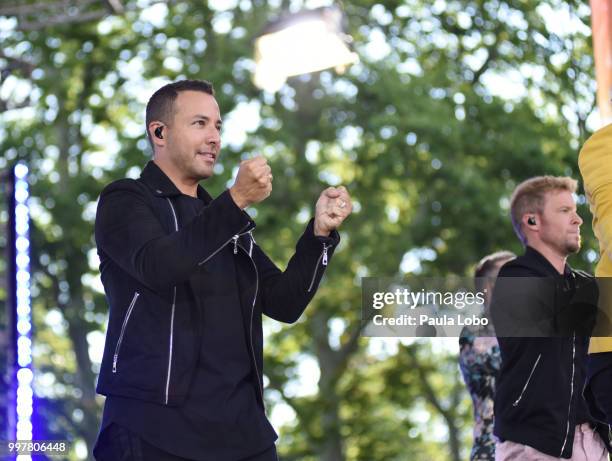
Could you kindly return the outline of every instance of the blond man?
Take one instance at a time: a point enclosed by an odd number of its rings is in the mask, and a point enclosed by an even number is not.
[[[576,328],[590,323],[581,317],[583,310],[582,299],[597,291],[593,279],[587,273],[572,269],[567,263],[567,257],[580,249],[580,227],[583,220],[578,216],[574,196],[578,183],[570,177],[539,176],[529,179],[518,185],[511,199],[511,217],[515,232],[525,248],[524,254],[505,264],[500,270],[491,307],[502,359],[495,397],[495,422],[494,433],[499,439],[496,449],[496,461],[520,460],[525,461],[562,459],[600,461],[607,460],[607,450],[600,435],[593,429],[596,425],[590,416],[580,393],[584,380],[588,340],[581,328],[578,334]]]

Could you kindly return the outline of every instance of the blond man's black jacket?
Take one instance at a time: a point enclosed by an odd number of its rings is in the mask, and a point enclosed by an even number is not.
[[[202,212],[189,222],[180,222],[172,202],[180,193],[171,181],[153,162],[149,162],[138,180],[122,179],[107,186],[100,195],[95,226],[95,236],[100,262],[101,277],[110,309],[107,333],[97,390],[100,394],[126,397],[174,406],[184,402],[197,362],[201,341],[202,309],[229,309],[223,304],[234,298],[242,315],[234,321],[244,323],[244,332],[251,353],[249,358],[253,368],[258,399],[263,408],[262,314],[282,322],[296,322],[313,296],[339,238],[337,232],[326,238],[314,236],[312,220],[296,246],[296,250],[284,272],[280,271],[255,242],[251,232],[255,225],[249,215],[236,206],[227,190],[214,200],[199,186],[197,195],[207,203]],[[206,272],[205,287],[194,287],[195,272],[202,269]],[[196,303],[195,293],[207,293]]]
[[[595,279],[586,272],[572,269],[567,263],[563,274],[559,274],[547,259],[532,247],[527,247],[524,255],[508,262],[501,268],[496,282],[491,308],[502,359],[500,372],[496,382],[494,434],[500,439],[527,445],[555,458],[571,458],[575,429],[578,424],[588,423],[595,427],[603,441],[609,449],[607,427],[597,423],[589,413],[582,392],[585,380],[588,337],[594,325],[597,306],[598,290]]]

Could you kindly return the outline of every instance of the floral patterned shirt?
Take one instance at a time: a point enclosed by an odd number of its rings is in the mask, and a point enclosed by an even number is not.
[[[474,416],[475,423],[473,432],[474,442],[470,457],[470,461],[495,461],[495,439],[493,434],[494,418],[494,399],[496,378],[499,372],[501,361],[499,346],[496,338],[475,336],[473,332],[465,328],[462,332],[459,340],[460,348],[459,365],[465,382],[473,402]]]

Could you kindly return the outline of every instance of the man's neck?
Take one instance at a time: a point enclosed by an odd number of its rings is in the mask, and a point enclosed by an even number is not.
[[[197,190],[198,182],[193,180],[185,179],[173,166],[173,165],[157,157],[154,157],[153,161],[173,183],[182,194],[197,198]]]
[[[556,269],[559,274],[563,274],[565,270],[567,255],[560,254],[558,251],[541,242],[529,242],[529,246],[530,246],[537,251],[548,260],[551,265]]]

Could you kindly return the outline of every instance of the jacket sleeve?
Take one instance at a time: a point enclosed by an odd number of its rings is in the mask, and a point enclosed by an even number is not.
[[[593,228],[599,242],[601,256],[612,260],[612,171],[609,167],[612,163],[612,149],[609,145],[612,141],[612,125],[608,125],[594,134],[585,144],[580,153],[578,162],[580,171],[584,182],[584,186],[593,216]],[[612,274],[596,274],[610,276]]]
[[[610,147],[612,136],[612,125],[608,125],[594,133],[587,141],[580,152],[578,162],[593,219],[593,229],[599,243],[600,257],[596,272],[601,283],[602,277],[612,277],[612,172],[609,167],[612,161],[612,151]],[[604,298],[604,303],[600,302],[599,313],[595,332],[590,342],[589,353],[612,352],[612,340],[606,332],[612,329],[612,304],[606,301],[610,298]]]
[[[296,246],[296,250],[289,262],[285,271],[279,270],[276,266],[258,246],[254,246],[253,257],[258,269],[262,295],[262,311],[269,317],[282,322],[291,323],[297,321],[314,295],[328,263],[340,239],[338,232],[334,230],[329,237],[318,237],[314,235],[313,224],[315,220],[311,220]]]
[[[168,235],[146,196],[145,187],[132,180],[120,180],[108,186],[102,193],[98,204],[95,227],[95,236],[103,272],[106,257],[110,259],[128,273],[153,290],[163,290],[188,279],[195,268],[228,242],[232,237],[248,227],[251,221],[247,214],[235,205],[228,191],[224,192],[201,211],[192,221],[175,232]],[[173,213],[168,203],[168,214]]]

